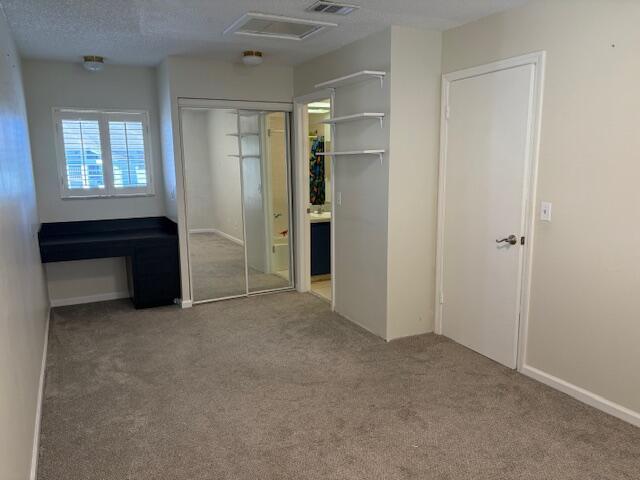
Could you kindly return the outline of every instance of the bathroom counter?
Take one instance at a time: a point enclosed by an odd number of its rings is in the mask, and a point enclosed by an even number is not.
[[[325,212],[321,213],[310,213],[310,222],[313,223],[319,223],[330,222],[331,220],[331,212]]]

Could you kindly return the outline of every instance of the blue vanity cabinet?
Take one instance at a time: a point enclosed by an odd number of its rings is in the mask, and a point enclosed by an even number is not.
[[[311,223],[311,276],[331,274],[331,221]]]

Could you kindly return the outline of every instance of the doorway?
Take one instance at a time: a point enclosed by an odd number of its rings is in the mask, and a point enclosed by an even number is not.
[[[525,344],[533,224],[539,117],[541,103],[544,54],[534,54],[446,75],[443,84],[442,142],[440,172],[437,269],[438,283],[436,320],[438,332],[510,368],[516,368],[524,352],[518,347]]]
[[[331,150],[331,127],[323,122],[331,117],[331,99],[327,98],[307,104],[309,143],[309,197],[308,201],[310,229],[310,258],[311,292],[330,302],[332,301],[331,262],[332,253],[331,244],[332,214],[331,159],[317,154]]]
[[[296,161],[299,210],[298,215],[299,227],[297,231],[300,268],[299,269],[298,287],[300,291],[307,291],[334,305],[334,286],[333,223],[334,217],[333,194],[332,158],[318,154],[332,150],[332,127],[324,122],[332,116],[332,93],[326,91],[296,99],[295,110],[296,114],[297,150]]]
[[[289,112],[266,109],[188,106],[182,105],[180,111],[184,173],[187,234],[191,295],[194,304],[293,288],[293,257],[290,239],[291,223]]]

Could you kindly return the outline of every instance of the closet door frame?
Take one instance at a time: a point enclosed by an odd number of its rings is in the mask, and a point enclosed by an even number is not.
[[[188,288],[189,300],[184,299],[185,287],[183,284],[182,307],[187,308],[193,305],[214,302],[236,298],[240,298],[295,289],[295,242],[292,234],[294,230],[293,190],[291,182],[292,150],[290,129],[293,104],[285,102],[270,102],[235,100],[187,98],[179,97],[178,101],[179,143],[180,158],[175,160],[180,162],[182,178],[176,178],[176,182],[180,182],[182,187],[183,228],[178,227],[179,235],[186,235],[184,243],[186,247],[185,257],[188,270],[187,275],[189,282]],[[248,279],[247,244],[244,214],[244,197],[241,198],[243,231],[245,231],[244,247],[245,265],[245,292],[242,294],[212,299],[200,300],[194,300],[193,292],[194,288],[193,281],[188,230],[188,215],[189,207],[187,197],[187,171],[184,151],[182,117],[183,109],[197,109],[208,110],[212,109],[243,110],[262,112],[281,112],[286,115],[287,135],[286,148],[288,206],[289,210],[289,231],[291,236],[289,240],[289,285],[285,287],[253,292],[249,292]],[[242,162],[239,158],[241,169],[242,176]]]

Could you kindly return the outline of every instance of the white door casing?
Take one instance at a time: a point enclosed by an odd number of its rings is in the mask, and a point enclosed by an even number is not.
[[[307,209],[309,202],[309,147],[308,136],[309,130],[307,105],[312,102],[330,99],[330,116],[334,115],[335,92],[331,89],[317,92],[294,98],[294,122],[295,150],[294,154],[295,164],[294,172],[296,189],[294,214],[295,214],[294,232],[296,259],[296,287],[299,292],[307,292],[311,290],[310,256],[311,258],[310,219]],[[336,289],[335,284],[336,277],[335,272],[335,223],[336,213],[335,202],[332,202],[331,257],[331,272],[332,310],[335,310]],[[331,174],[331,193],[335,192],[335,176]],[[331,170],[333,173],[334,157],[327,157],[331,163]]]
[[[443,106],[438,225],[436,331],[492,359],[512,368],[523,363],[529,286],[539,122],[541,103],[544,53],[529,55],[446,75],[443,84]],[[514,234],[517,244],[495,242]]]

